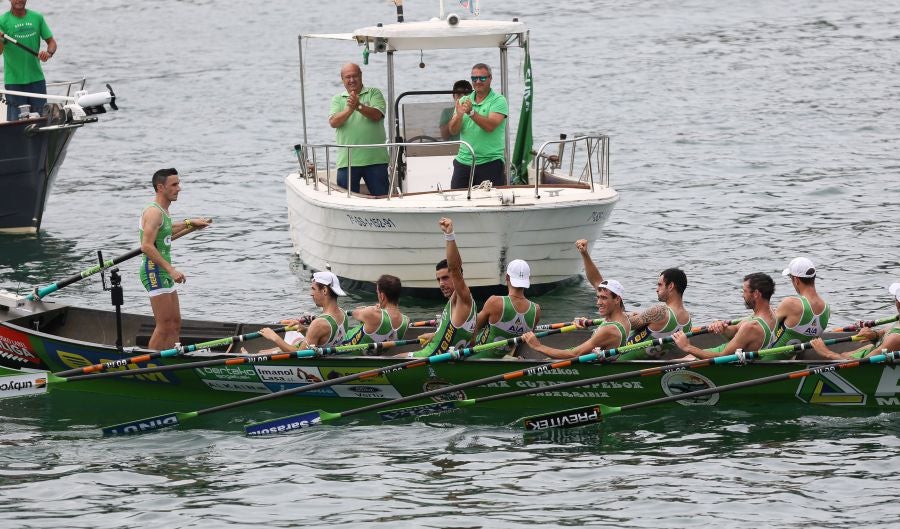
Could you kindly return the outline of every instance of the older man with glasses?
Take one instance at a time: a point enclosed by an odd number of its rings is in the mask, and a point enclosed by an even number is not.
[[[456,111],[449,123],[450,134],[459,134],[461,140],[470,144],[474,150],[474,160],[471,152],[462,146],[453,162],[454,168],[451,184],[452,188],[468,188],[469,177],[472,166],[476,167],[473,184],[479,184],[487,179],[495,185],[506,185],[504,162],[506,120],[509,113],[507,99],[491,89],[491,69],[487,64],[479,63],[472,67],[471,79],[474,89],[473,93],[458,100],[456,104]]]

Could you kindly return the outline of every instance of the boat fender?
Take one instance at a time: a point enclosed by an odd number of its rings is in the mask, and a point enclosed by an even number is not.
[[[447,21],[448,25],[453,26],[454,26],[458,25],[459,21],[459,16],[453,13],[449,13],[447,17]]]

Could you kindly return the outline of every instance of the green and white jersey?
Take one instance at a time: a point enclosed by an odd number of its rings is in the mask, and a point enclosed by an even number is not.
[[[626,342],[626,346],[649,340],[654,340],[671,336],[679,330],[689,332],[692,327],[692,321],[689,317],[687,322],[683,324],[677,321],[677,316],[672,308],[667,306],[667,319],[662,329],[655,331],[651,329],[649,325],[639,330],[633,332]],[[618,356],[618,360],[636,360],[657,358],[662,354],[674,348],[674,344],[666,344],[661,346],[657,345],[645,348],[630,351]]]
[[[381,309],[381,321],[378,328],[373,333],[366,333],[363,322],[349,330],[346,343],[352,344],[382,343],[380,342],[399,340],[404,337],[409,325],[409,320],[406,315],[402,315],[401,322],[397,328],[392,327],[390,315],[386,309]]]
[[[348,319],[345,315],[342,322],[338,323],[335,318],[328,314],[324,314],[318,317],[329,323],[331,330],[328,338],[325,342],[315,345],[318,347],[325,347],[341,345],[343,344],[347,335],[348,327]]]
[[[452,311],[451,302],[449,299],[442,312],[439,325],[431,341],[421,350],[410,354],[411,357],[422,358],[447,352],[452,347],[460,350],[470,345],[473,339],[477,314],[476,306],[473,300],[470,313],[464,323],[459,328],[452,324],[451,319]]]
[[[783,321],[778,322],[775,331],[775,337],[773,347],[777,347],[805,343],[823,334],[828,323],[830,315],[830,306],[826,303],[821,313],[815,315],[808,299],[801,296],[799,298],[803,307],[803,312],[797,325],[788,328]]]
[[[478,345],[500,341],[519,336],[534,329],[537,310],[537,305],[529,300],[529,305],[525,312],[521,313],[518,312],[509,296],[502,296],[503,308],[499,321],[495,323],[490,323],[482,329],[476,341]],[[469,358],[500,358],[505,355],[509,347],[498,347],[474,354]]]

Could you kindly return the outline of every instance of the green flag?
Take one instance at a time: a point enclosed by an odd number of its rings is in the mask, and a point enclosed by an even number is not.
[[[533,143],[532,132],[532,111],[533,83],[528,42],[526,38],[523,87],[523,98],[514,150],[511,162],[511,180],[513,184],[528,184],[528,173],[527,168],[533,157],[532,152]]]

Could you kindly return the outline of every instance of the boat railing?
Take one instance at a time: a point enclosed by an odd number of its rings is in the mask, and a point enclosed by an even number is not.
[[[609,164],[609,135],[585,135],[567,139],[566,134],[561,134],[559,140],[546,141],[536,150],[532,163],[534,174],[535,197],[539,199],[541,185],[555,184],[565,181],[588,185],[593,193],[595,184],[604,187],[610,186]]]
[[[68,97],[72,97],[74,93],[83,90],[86,84],[86,78],[76,79],[78,80],[54,82],[47,83],[47,90],[48,94],[60,95]]]
[[[389,148],[391,152],[389,179],[389,193],[385,196],[389,200],[393,197],[402,198],[403,194],[397,181],[398,174],[397,167],[397,159],[400,154],[400,148],[415,147],[422,147],[426,148],[452,145],[467,149],[474,158],[474,150],[468,142],[458,140],[421,143],[417,142],[397,142],[373,144],[348,145],[332,143],[324,144],[298,144],[294,146],[300,169],[300,177],[309,185],[311,180],[314,189],[318,190],[319,181],[318,176],[319,160],[319,153],[324,154],[325,182],[327,194],[344,191],[336,182],[336,168],[332,162],[332,150],[347,149],[348,155],[348,185],[346,192],[348,198],[352,196],[350,181],[350,174],[352,170],[353,149],[378,148]],[[470,170],[467,199],[471,199],[474,176],[474,165]]]

